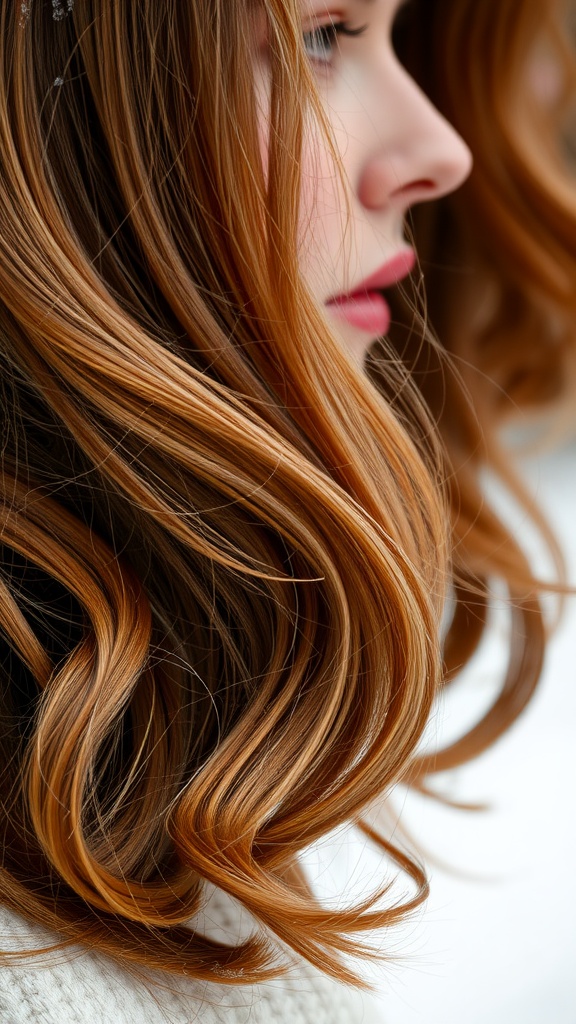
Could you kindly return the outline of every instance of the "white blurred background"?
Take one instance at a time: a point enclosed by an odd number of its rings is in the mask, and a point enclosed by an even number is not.
[[[576,1024],[576,597],[567,597],[561,624],[551,640],[544,674],[538,692],[513,728],[487,754],[439,779],[443,790],[462,800],[489,804],[491,809],[473,813],[449,808],[411,793],[395,794],[402,820],[429,854],[426,860],[432,896],[409,923],[385,935],[385,947],[396,958],[370,974],[377,980],[383,1024]],[[525,477],[563,545],[570,583],[576,584],[576,445],[571,444],[555,454],[527,459],[522,463]],[[460,734],[489,701],[503,663],[503,617],[496,608],[491,635],[465,673],[466,678],[443,703],[430,727],[433,740]],[[348,895],[374,888],[382,876],[382,863],[362,839],[350,834],[335,845],[327,843],[310,855],[321,895],[334,898],[344,881]],[[499,501],[519,537],[529,546],[535,568],[549,576],[549,566],[523,514],[500,497]]]

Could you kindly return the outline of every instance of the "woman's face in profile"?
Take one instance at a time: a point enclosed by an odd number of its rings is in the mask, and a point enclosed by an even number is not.
[[[303,39],[332,130],[345,177],[346,194],[322,134],[313,130],[306,140],[303,157],[303,187],[301,217],[302,271],[313,294],[324,307],[333,326],[355,358],[361,360],[372,340],[387,333],[390,313],[381,289],[398,281],[412,270],[415,256],[404,240],[405,213],[413,204],[433,200],[459,187],[471,170],[471,154],[463,140],[438,112],[398,60],[392,45],[392,29],[403,5],[394,0],[301,0]],[[256,75],[261,101],[261,137],[265,146],[268,73],[265,40],[258,49]]]

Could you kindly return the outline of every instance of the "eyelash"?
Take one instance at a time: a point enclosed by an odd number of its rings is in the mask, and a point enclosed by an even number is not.
[[[363,34],[368,26],[366,25],[353,29],[346,21],[328,23],[303,33],[304,45],[309,58],[321,65],[329,66],[334,56],[334,50],[337,46],[338,36],[357,37]],[[311,52],[318,44],[331,52],[327,55],[320,55],[316,52]]]

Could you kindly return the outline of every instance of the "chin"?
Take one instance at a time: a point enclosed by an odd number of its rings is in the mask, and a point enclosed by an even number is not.
[[[340,322],[335,323],[331,320],[331,326],[334,333],[338,338],[349,355],[362,367],[368,352],[377,339],[371,336],[365,332]]]

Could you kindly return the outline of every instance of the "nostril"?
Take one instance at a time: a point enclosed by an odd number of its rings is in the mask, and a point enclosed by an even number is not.
[[[401,196],[410,199],[414,197],[424,198],[430,194],[436,192],[438,188],[437,183],[431,179],[419,179],[414,181],[410,181],[393,192],[391,197]]]

